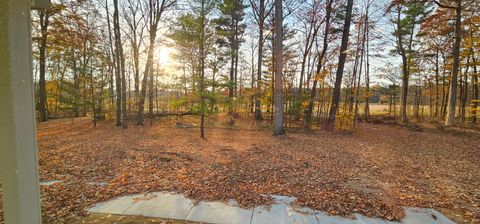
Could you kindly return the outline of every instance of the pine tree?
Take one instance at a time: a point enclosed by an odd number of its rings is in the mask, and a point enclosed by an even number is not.
[[[243,22],[245,15],[244,9],[248,6],[243,3],[243,0],[223,0],[223,2],[218,6],[221,16],[214,21],[216,22],[219,35],[224,37],[218,41],[223,45],[229,48],[230,64],[229,79],[229,96],[232,104],[233,97],[237,96],[237,77],[238,69],[239,49],[242,42],[244,42],[242,36],[245,31],[246,26]],[[230,110],[233,110],[233,105],[231,105]]]

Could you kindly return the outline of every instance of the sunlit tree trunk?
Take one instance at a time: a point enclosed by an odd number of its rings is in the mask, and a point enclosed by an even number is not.
[[[144,76],[142,82],[142,87],[138,104],[137,121],[137,125],[143,125],[144,119],[144,110],[146,94],[146,91],[148,87],[148,77],[152,75],[153,65],[153,55],[155,48],[155,44],[158,27],[159,22],[162,15],[166,8],[171,7],[175,2],[175,0],[149,0],[147,10],[148,15],[146,16],[146,20],[148,25],[149,37],[149,44],[147,56],[147,61],[145,65],[145,69]]]
[[[275,33],[274,38],[275,46],[274,50],[275,52],[274,56],[275,66],[275,111],[274,124],[273,135],[283,135],[285,134],[283,118],[283,82],[282,72],[283,66],[283,23],[282,4],[282,0],[275,0]]]
[[[453,51],[453,66],[452,70],[451,81],[449,91],[449,95],[447,107],[447,117],[445,123],[446,126],[450,126],[454,125],[455,121],[455,115],[457,91],[457,82],[459,70],[460,57],[460,53],[462,29],[461,19],[462,15],[461,16],[462,10],[462,5],[461,0],[455,0],[456,5],[455,10],[456,14],[455,19],[455,39]]]
[[[329,116],[326,127],[326,131],[334,131],[336,115],[339,106],[341,86],[346,58],[347,54],[346,50],[347,50],[349,40],[350,28],[352,14],[353,4],[353,0],[347,0],[347,6],[345,20],[342,37],[338,67],[336,72],[336,76],[334,90],[332,98],[332,103],[330,109]]]

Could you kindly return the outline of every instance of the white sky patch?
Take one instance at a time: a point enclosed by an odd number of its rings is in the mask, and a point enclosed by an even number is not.
[[[172,49],[168,48],[170,47],[163,46],[159,46],[157,51],[157,55],[158,61],[161,65],[165,65],[169,64],[172,60],[170,56],[171,54]]]

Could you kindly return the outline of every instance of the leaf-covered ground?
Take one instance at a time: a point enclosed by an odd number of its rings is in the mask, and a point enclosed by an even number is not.
[[[279,138],[273,137],[269,129],[256,129],[245,120],[237,121],[234,128],[218,126],[206,130],[207,140],[200,139],[198,128],[177,128],[174,119],[158,121],[152,126],[137,127],[132,125],[129,129],[114,128],[114,122],[101,122],[94,129],[88,119],[78,119],[73,122],[64,120],[52,121],[38,125],[38,141],[40,149],[40,177],[42,181],[59,180],[64,182],[41,187],[43,218],[45,223],[60,223],[69,222],[87,214],[83,209],[98,202],[107,200],[120,195],[154,191],[174,191],[198,200],[222,200],[235,199],[244,207],[270,203],[270,198],[263,195],[276,194],[298,197],[298,206],[307,206],[335,214],[348,216],[355,212],[391,219],[400,219],[404,215],[400,206],[434,207],[459,222],[480,223],[480,133],[473,131],[437,131],[432,129],[412,130],[393,126],[369,124],[361,124],[359,131],[354,134],[328,133],[321,131],[311,133],[295,132]]]

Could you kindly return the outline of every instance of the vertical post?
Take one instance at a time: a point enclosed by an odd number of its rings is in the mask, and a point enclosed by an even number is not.
[[[5,0],[0,5],[0,101],[0,170],[2,178],[4,219],[7,224],[41,224],[40,197],[38,179],[35,131],[34,103],[31,46],[30,21],[31,0]]]

